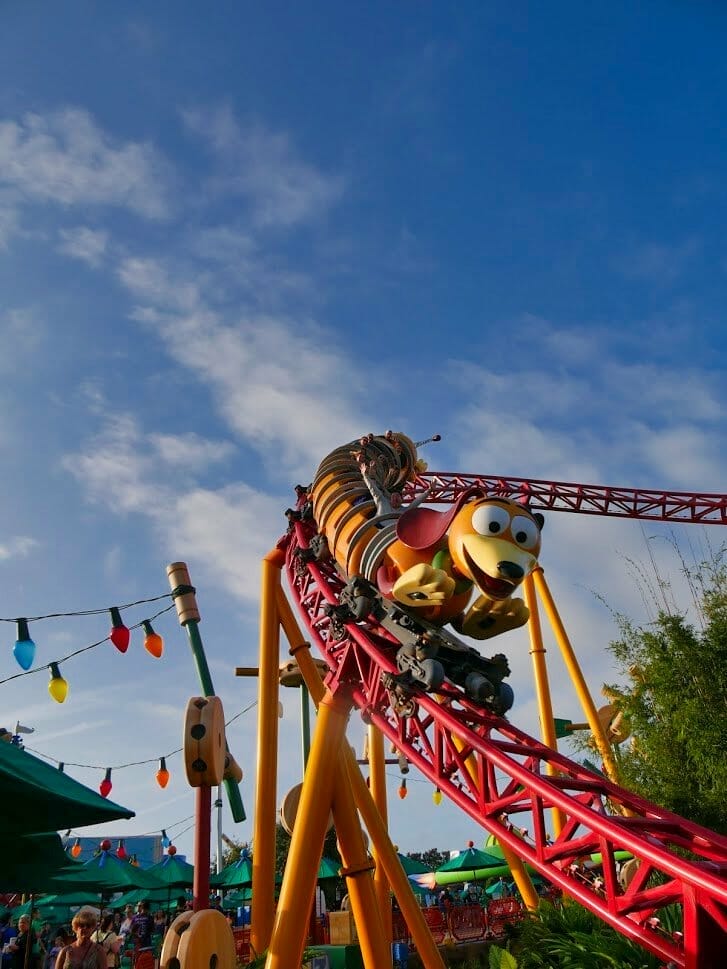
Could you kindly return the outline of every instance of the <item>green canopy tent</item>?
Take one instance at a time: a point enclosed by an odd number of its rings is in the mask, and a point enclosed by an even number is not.
[[[62,771],[35,757],[23,749],[12,744],[0,743],[0,789],[3,793],[2,808],[2,840],[19,835],[32,834],[104,823],[134,816],[133,812],[105,798],[71,778]]]

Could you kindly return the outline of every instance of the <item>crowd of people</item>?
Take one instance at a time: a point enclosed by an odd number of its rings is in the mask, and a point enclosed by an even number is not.
[[[165,914],[159,911],[152,914],[149,901],[139,901],[137,907],[128,906],[122,911],[98,913],[96,909],[85,907],[78,910],[69,925],[57,925],[40,921],[38,909],[33,909],[30,915],[21,915],[14,926],[12,917],[6,915],[0,921],[1,969],[118,969],[124,951],[152,948],[155,938],[164,934],[167,922]],[[185,910],[191,904],[182,896],[178,901],[173,916]]]

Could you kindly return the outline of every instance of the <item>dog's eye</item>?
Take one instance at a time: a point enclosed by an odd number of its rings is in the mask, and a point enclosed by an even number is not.
[[[534,521],[528,518],[521,516],[517,516],[512,520],[511,527],[511,532],[517,543],[526,549],[533,549],[537,543],[539,536],[539,531]]]
[[[507,510],[499,505],[491,504],[485,504],[474,510],[472,517],[472,527],[478,533],[484,536],[496,535],[501,533],[508,527],[510,520],[510,516]]]

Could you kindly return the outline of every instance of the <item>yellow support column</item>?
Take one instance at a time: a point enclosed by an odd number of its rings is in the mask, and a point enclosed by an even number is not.
[[[303,784],[265,966],[268,969],[293,969],[301,964],[314,896],[318,867],[321,859],[328,817],[333,800],[334,780],[341,762],[340,757],[351,707],[350,697],[334,696],[327,692],[320,703],[317,722]]]
[[[425,920],[410,883],[403,869],[384,823],[379,813],[350,748],[344,743],[342,750],[348,781],[352,788],[356,804],[374,845],[389,883],[396,897],[425,969],[444,969],[444,963]],[[310,648],[296,629],[295,619],[286,601],[285,605],[281,604],[281,619],[288,638],[298,644],[290,649],[295,656],[314,704],[318,705],[326,691],[310,653]]]
[[[282,555],[278,550],[274,550],[263,559],[261,592],[258,691],[258,735],[256,773],[256,793],[253,842],[252,887],[254,901],[251,922],[251,945],[254,952],[260,953],[268,947],[272,931],[274,915],[277,755],[278,737],[279,654],[279,617],[277,605],[277,595],[280,588],[280,570],[283,563]]]
[[[372,874],[373,865],[368,855],[345,765],[345,753],[337,766],[333,800],[333,813],[343,864],[342,872],[345,877],[350,904],[356,926],[365,969],[392,969],[391,941],[385,935]],[[348,748],[344,743],[342,750]]]
[[[618,770],[612,749],[599,718],[598,713],[571,645],[544,577],[543,571],[539,568],[533,574],[535,587],[542,601],[552,627],[567,669],[575,688],[603,762],[605,773],[615,783],[619,783]]]
[[[370,792],[385,827],[388,828],[388,811],[386,785],[384,737],[374,725],[368,725],[368,736]],[[385,936],[391,944],[393,931],[390,886],[379,857],[376,847],[372,845],[375,864],[374,883]]]
[[[538,705],[542,740],[549,747],[554,750],[558,749],[547,668],[545,658],[546,650],[543,643],[537,600],[532,575],[528,575],[523,582],[523,588],[525,601],[530,613],[528,625],[531,645],[530,651],[532,658]],[[552,818],[554,833],[557,837],[562,829],[564,821],[561,810],[553,807]],[[546,772],[553,776],[558,771],[550,764],[546,764]]]

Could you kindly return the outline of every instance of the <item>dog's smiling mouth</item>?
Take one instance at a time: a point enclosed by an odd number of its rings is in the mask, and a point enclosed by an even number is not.
[[[498,578],[493,577],[478,567],[468,552],[466,548],[463,548],[464,557],[472,578],[477,586],[484,592],[497,599],[503,600],[509,597],[515,588],[515,584]]]

